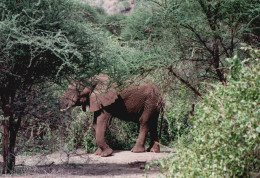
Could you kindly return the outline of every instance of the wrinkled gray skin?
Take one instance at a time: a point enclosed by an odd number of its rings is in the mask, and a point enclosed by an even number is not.
[[[85,112],[88,105],[90,112],[94,112],[94,125],[96,136],[96,140],[98,147],[95,154],[103,157],[111,155],[113,151],[106,143],[105,138],[105,133],[111,118],[114,117],[127,121],[132,121],[140,124],[140,127],[138,139],[135,145],[130,151],[137,153],[140,152],[145,152],[145,147],[144,147],[146,135],[150,130],[151,140],[150,147],[146,150],[153,152],[160,152],[159,140],[157,131],[158,119],[163,103],[160,93],[156,86],[149,81],[141,83],[137,86],[133,85],[125,89],[119,93],[115,90],[115,86],[110,84],[108,76],[101,74],[90,80],[91,86],[85,87],[82,82],[74,82],[68,86],[68,88],[62,96],[60,100],[61,106],[61,112],[75,106],[81,106]]]

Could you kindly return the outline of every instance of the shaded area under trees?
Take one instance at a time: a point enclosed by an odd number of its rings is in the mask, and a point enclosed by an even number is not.
[[[74,1],[64,1],[60,0],[56,1],[49,0],[37,1],[21,0],[23,1],[13,1],[5,0],[0,2],[0,75],[0,81],[1,109],[3,113],[2,122],[4,133],[2,139],[2,149],[4,165],[3,163],[2,173],[9,173],[14,169],[15,161],[15,144],[18,131],[21,125],[21,121],[26,114],[26,109],[32,103],[28,103],[28,98],[33,98],[37,100],[37,96],[31,95],[41,88],[37,87],[46,82],[59,82],[65,76],[69,75],[71,76],[80,73],[85,76],[92,75],[99,71],[103,68],[107,68],[105,59],[101,57],[103,45],[102,33],[95,27],[95,23],[99,23],[97,17],[98,13],[92,9],[88,4],[84,4]],[[39,117],[49,112],[45,110],[43,113],[36,112],[34,115]]]

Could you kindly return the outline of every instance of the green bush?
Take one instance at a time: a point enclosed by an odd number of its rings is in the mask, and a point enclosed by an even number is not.
[[[115,150],[130,150],[135,144],[138,137],[138,135],[139,131],[138,126],[136,123],[123,121],[116,118],[113,118],[113,119],[106,133],[106,139],[110,147]]]
[[[177,100],[176,103],[179,103],[175,106],[166,110],[164,119],[167,121],[162,121],[166,124],[163,124],[162,137],[160,141],[163,145],[173,145],[174,141],[175,141],[181,136],[184,134],[187,134],[189,131],[190,119],[190,115],[189,110],[191,106],[188,105],[185,101],[186,100]]]
[[[64,140],[61,146],[67,151],[71,151],[80,148],[84,148],[86,152],[94,152],[97,148],[95,136],[95,132],[93,126],[93,115],[89,113],[82,112],[80,108],[75,108],[70,116],[66,120],[64,125],[59,127],[56,131],[58,130],[62,133],[57,140]],[[130,150],[134,145],[138,136],[138,126],[136,123],[128,122],[123,121],[116,118],[112,118],[112,120],[107,130],[106,135],[106,140],[108,144],[112,149],[116,150],[120,150],[125,149]]]
[[[80,108],[75,108],[73,111],[72,115],[73,119],[71,121],[67,121],[66,124],[66,132],[64,132],[65,144],[65,148],[69,149],[68,150],[68,151],[73,150],[79,148],[83,148],[88,152],[92,152],[96,150],[97,149],[93,125],[93,120],[92,115],[80,111]]]
[[[125,18],[125,16],[121,14],[113,14],[115,15],[111,15],[107,16],[106,21],[104,25],[105,28],[109,31],[110,31],[111,34],[117,35],[117,36],[121,34],[121,31],[123,27],[122,24],[122,22]]]
[[[153,9],[154,7],[150,6],[147,4],[143,5],[141,4],[130,14],[129,14],[124,22],[124,27],[122,30],[122,35],[121,35],[124,40],[147,40],[149,39],[154,40],[162,38],[161,23],[158,23],[162,20],[163,16]]]
[[[178,89],[174,89],[167,91],[167,96],[165,99],[167,104],[164,110],[164,115],[162,127],[160,143],[164,145],[174,146],[174,145],[178,139],[182,136],[187,135],[189,132],[191,123],[190,119],[191,115],[190,112],[192,109],[192,103],[195,103],[196,98],[192,92],[182,84],[177,81],[171,80],[171,83],[174,83],[176,88],[177,88],[178,85]],[[155,82],[159,84],[160,81]],[[159,125],[160,123],[162,121],[159,121]]]
[[[163,167],[168,169],[166,175],[170,177],[231,177],[252,176],[255,172],[259,172],[259,162],[260,124],[260,107],[259,103],[260,83],[260,77],[259,50],[252,51],[251,58],[247,59],[242,62],[235,56],[228,60],[231,64],[231,75],[228,76],[229,81],[228,86],[216,85],[212,91],[209,91],[207,95],[203,97],[203,101],[195,107],[195,115],[193,118],[193,124],[190,135],[193,140],[192,144],[187,145],[183,144],[183,141],[179,141],[177,152],[172,158],[161,162]]]

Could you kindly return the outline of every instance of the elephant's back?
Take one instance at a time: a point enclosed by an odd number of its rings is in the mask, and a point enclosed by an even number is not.
[[[140,113],[141,111],[145,109],[149,109],[155,111],[159,111],[160,109],[160,103],[162,102],[162,98],[158,88],[150,81],[146,80],[148,81],[141,83],[137,85],[132,85],[128,87],[120,93],[120,95],[125,104],[126,108],[128,112]]]

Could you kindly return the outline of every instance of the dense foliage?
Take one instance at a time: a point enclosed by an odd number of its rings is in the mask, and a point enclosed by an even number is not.
[[[98,23],[97,15],[91,11],[89,6],[82,4],[77,4],[71,1],[49,1],[32,2],[22,1],[18,2],[14,1],[1,1],[1,7],[1,58],[3,62],[1,64],[1,77],[2,81],[6,78],[3,74],[10,75],[9,71],[15,76],[22,78],[28,78],[28,84],[30,82],[27,72],[36,81],[46,75],[45,73],[46,68],[53,77],[57,76],[57,72],[65,68],[69,68],[72,70],[77,70],[82,65],[89,65],[88,61],[98,60],[101,52],[100,49],[102,46],[102,41],[99,36],[88,21]],[[16,69],[18,65],[20,69]],[[14,65],[9,65],[11,63]]]
[[[121,37],[131,46],[154,56],[154,60],[150,60],[147,66],[139,66],[140,70],[145,69],[148,73],[155,68],[165,69],[171,65],[175,74],[201,92],[201,82],[205,82],[221,81],[224,86],[227,82],[225,75],[229,66],[225,59],[234,55],[234,51],[238,50],[241,42],[246,38],[243,37],[247,36],[251,39],[255,39],[255,44],[257,44],[258,34],[251,33],[258,30],[257,24],[259,19],[259,2],[252,0],[219,1],[217,0],[210,1],[200,0],[190,0],[186,1],[178,0],[173,1],[164,0],[162,1],[150,1],[142,3],[123,21],[124,26]]]
[[[103,71],[111,72],[113,68],[110,61],[110,56],[104,57],[104,53],[107,49],[106,33],[99,29],[99,23],[103,23],[102,18],[105,12],[97,8],[93,8],[87,4],[76,1],[68,0],[59,0],[55,1],[51,0],[33,1],[25,0],[17,1],[4,0],[0,2],[0,35],[0,96],[1,118],[3,121],[4,132],[3,137],[3,150],[4,164],[3,173],[11,171],[14,167],[16,138],[22,122],[25,118],[32,117],[42,117],[45,113],[50,112],[54,113],[56,111],[51,107],[56,103],[48,103],[50,110],[48,111],[45,106],[39,104],[35,107],[35,103],[41,103],[42,89],[51,85],[50,82],[64,81],[63,78],[72,78],[76,76],[92,76]],[[42,106],[37,111],[38,106]],[[50,90],[45,92],[54,92]]]
[[[69,0],[42,0],[38,1],[24,0],[0,0],[0,117],[4,127],[0,136],[3,141],[2,153],[5,154],[6,139],[9,139],[9,168],[14,166],[14,155],[21,153],[51,152],[61,149],[69,153],[75,149],[83,148],[88,152],[94,151],[96,147],[92,125],[92,114],[84,113],[78,108],[69,113],[62,114],[58,112],[58,99],[72,79],[85,80],[89,77],[101,73],[108,74],[120,87],[124,87],[124,81],[147,77],[159,86],[166,101],[166,105],[162,122],[162,133],[161,144],[175,146],[175,142],[182,142],[176,157],[168,161],[165,167],[169,168],[169,176],[223,176],[245,176],[258,169],[255,155],[260,152],[255,143],[259,142],[258,112],[259,108],[259,62],[254,55],[247,61],[248,53],[241,49],[242,42],[259,48],[259,18],[260,4],[255,0],[236,0],[230,1],[208,0],[145,0],[135,1],[118,0],[114,8],[109,5],[113,2],[97,1],[101,6],[111,8],[106,10],[100,7],[91,6],[83,1]],[[113,149],[130,149],[135,143],[139,127],[134,123],[130,123],[113,119],[106,135],[107,140]],[[196,103],[195,116],[191,117]],[[220,86],[220,82],[228,87]],[[114,14],[117,10],[120,14]]]
[[[260,75],[259,50],[252,51],[253,57],[241,61],[237,55],[227,60],[231,63],[231,73],[228,77],[229,81],[229,85],[225,87],[218,85],[212,85],[213,89],[204,96],[202,102],[197,105],[195,109],[195,114],[192,119],[193,123],[190,133],[189,138],[192,139],[192,143],[187,145],[180,142],[176,153],[173,158],[169,159],[166,164],[162,163],[170,171],[166,174],[170,177],[229,177],[252,176],[259,171],[259,158],[260,126],[259,113],[260,109],[259,105],[260,81]]]

